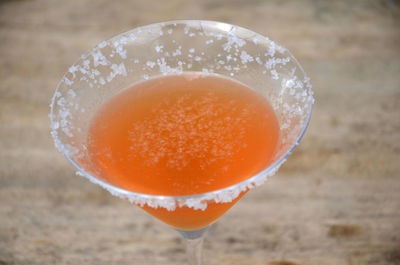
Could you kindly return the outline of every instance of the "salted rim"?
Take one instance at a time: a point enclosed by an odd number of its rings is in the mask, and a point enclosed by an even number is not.
[[[83,169],[64,152],[64,148],[58,144],[61,142],[58,137],[53,135],[56,146],[59,150],[74,167],[78,170],[77,174],[86,177],[92,182],[101,186],[113,194],[127,198],[131,197],[131,196],[144,199],[153,200],[169,201],[171,200],[176,201],[192,199],[199,199],[203,198],[208,199],[212,198],[223,192],[229,192],[241,187],[254,187],[258,179],[266,176],[270,173],[275,174],[280,165],[284,162],[301,140],[310,122],[314,100],[312,96],[312,90],[310,87],[311,94],[309,95],[310,105],[308,112],[309,112],[306,123],[296,140],[286,153],[282,155],[279,159],[268,167],[257,174],[243,181],[227,187],[209,192],[190,195],[174,196],[154,195],[135,192],[116,187],[100,180],[88,173]],[[222,22],[209,20],[186,20],[174,20],[155,23],[140,26],[114,36],[106,40],[107,41],[117,38],[131,31],[141,28],[141,29],[151,27],[158,25],[163,26],[169,24],[180,23],[185,24],[200,23],[214,23],[239,28],[258,35],[267,41],[270,39],[261,34],[240,26]],[[58,84],[50,104],[50,125],[54,124],[54,104],[56,97],[56,95],[62,82],[62,80]],[[303,68],[290,51],[287,48],[286,51],[296,63],[305,78],[307,76]],[[97,45],[81,55],[88,55],[91,51],[97,47]],[[74,65],[81,59],[78,59],[73,65]],[[61,80],[67,75],[67,71]]]

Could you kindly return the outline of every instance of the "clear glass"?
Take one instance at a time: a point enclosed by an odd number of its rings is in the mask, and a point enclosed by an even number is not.
[[[184,20],[153,24],[128,31],[101,43],[83,55],[76,63],[71,66],[60,82],[53,97],[50,107],[51,132],[56,146],[77,169],[77,173],[108,190],[114,195],[128,200],[175,228],[187,239],[189,264],[201,264],[201,248],[204,233],[209,225],[213,223],[250,189],[264,183],[268,176],[273,175],[302,138],[310,119],[313,101],[311,85],[309,79],[300,65],[288,50],[266,37],[242,27],[214,21]],[[114,186],[101,177],[96,166],[90,163],[89,154],[87,150],[87,136],[91,120],[101,106],[116,94],[138,82],[162,75],[181,74],[186,72],[199,72],[229,77],[246,85],[267,99],[273,107],[280,124],[280,143],[271,165],[245,181],[226,188],[205,193],[182,196],[165,196],[137,193]],[[185,223],[175,224],[170,217],[179,214],[186,214]],[[205,215],[205,211],[213,212],[213,215]]]

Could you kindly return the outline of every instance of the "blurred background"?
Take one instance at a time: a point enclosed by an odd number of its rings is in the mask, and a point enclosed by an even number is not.
[[[48,105],[59,80],[79,56],[103,40],[138,26],[173,19],[210,19],[236,24],[268,36],[289,49],[299,60],[310,77],[314,88],[316,101],[310,126],[302,142],[275,177],[246,196],[211,229],[205,240],[205,264],[259,265],[331,265],[400,264],[400,2],[395,0],[320,1],[316,0],[212,0],[196,1],[182,0],[160,1],[152,0],[138,1],[76,0],[65,1],[45,0],[0,1],[0,265],[45,264],[186,264],[185,250],[178,233],[126,202],[110,195],[99,187],[76,175],[74,169],[55,148],[49,133]]]

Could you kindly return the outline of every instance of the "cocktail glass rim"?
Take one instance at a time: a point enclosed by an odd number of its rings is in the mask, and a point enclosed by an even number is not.
[[[255,175],[243,181],[230,186],[204,193],[177,196],[149,194],[140,193],[120,188],[105,182],[95,177],[88,173],[75,162],[65,151],[56,140],[55,142],[56,146],[67,159],[78,171],[92,182],[99,185],[108,190],[127,197],[132,196],[152,200],[184,200],[198,198],[209,198],[217,195],[222,192],[234,190],[240,186],[248,184],[250,185],[260,178],[271,172],[282,164],[285,160],[292,152],[301,140],[310,122],[312,111],[312,101],[309,105],[307,120],[299,135],[296,140],[286,153],[285,153],[277,160],[266,168]],[[214,23],[222,25],[226,25],[237,28],[240,28],[253,33],[265,39],[267,38],[263,35],[253,31],[244,27],[222,22],[209,20],[172,20],[161,22],[139,26],[142,28],[153,27],[157,25],[161,25],[177,23],[182,23],[186,24],[195,23]],[[50,119],[52,125],[54,121],[54,104],[56,97],[56,93],[55,93],[51,101],[50,108]],[[286,51],[296,63],[303,75],[307,76],[303,68],[289,50]],[[109,38],[108,40],[117,39],[128,32],[133,31],[139,27],[138,27],[132,29]],[[60,81],[55,91],[58,92],[62,81]],[[95,47],[94,47],[82,55],[88,55]],[[67,74],[65,72],[63,79]],[[56,138],[58,136],[52,136]]]

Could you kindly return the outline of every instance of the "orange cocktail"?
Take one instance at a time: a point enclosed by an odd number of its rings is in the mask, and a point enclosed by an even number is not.
[[[103,105],[93,118],[88,135],[88,150],[92,161],[99,170],[101,178],[114,186],[139,193],[155,195],[176,196],[199,194],[221,189],[241,182],[253,176],[269,166],[275,151],[279,138],[279,124],[274,112],[267,100],[249,88],[238,82],[217,75],[189,73],[159,77],[138,83],[116,95]],[[142,207],[143,209],[172,226],[185,230],[197,229],[206,226],[214,221],[232,206],[241,196],[230,203],[210,203],[204,211],[181,207],[171,211],[161,208]]]

